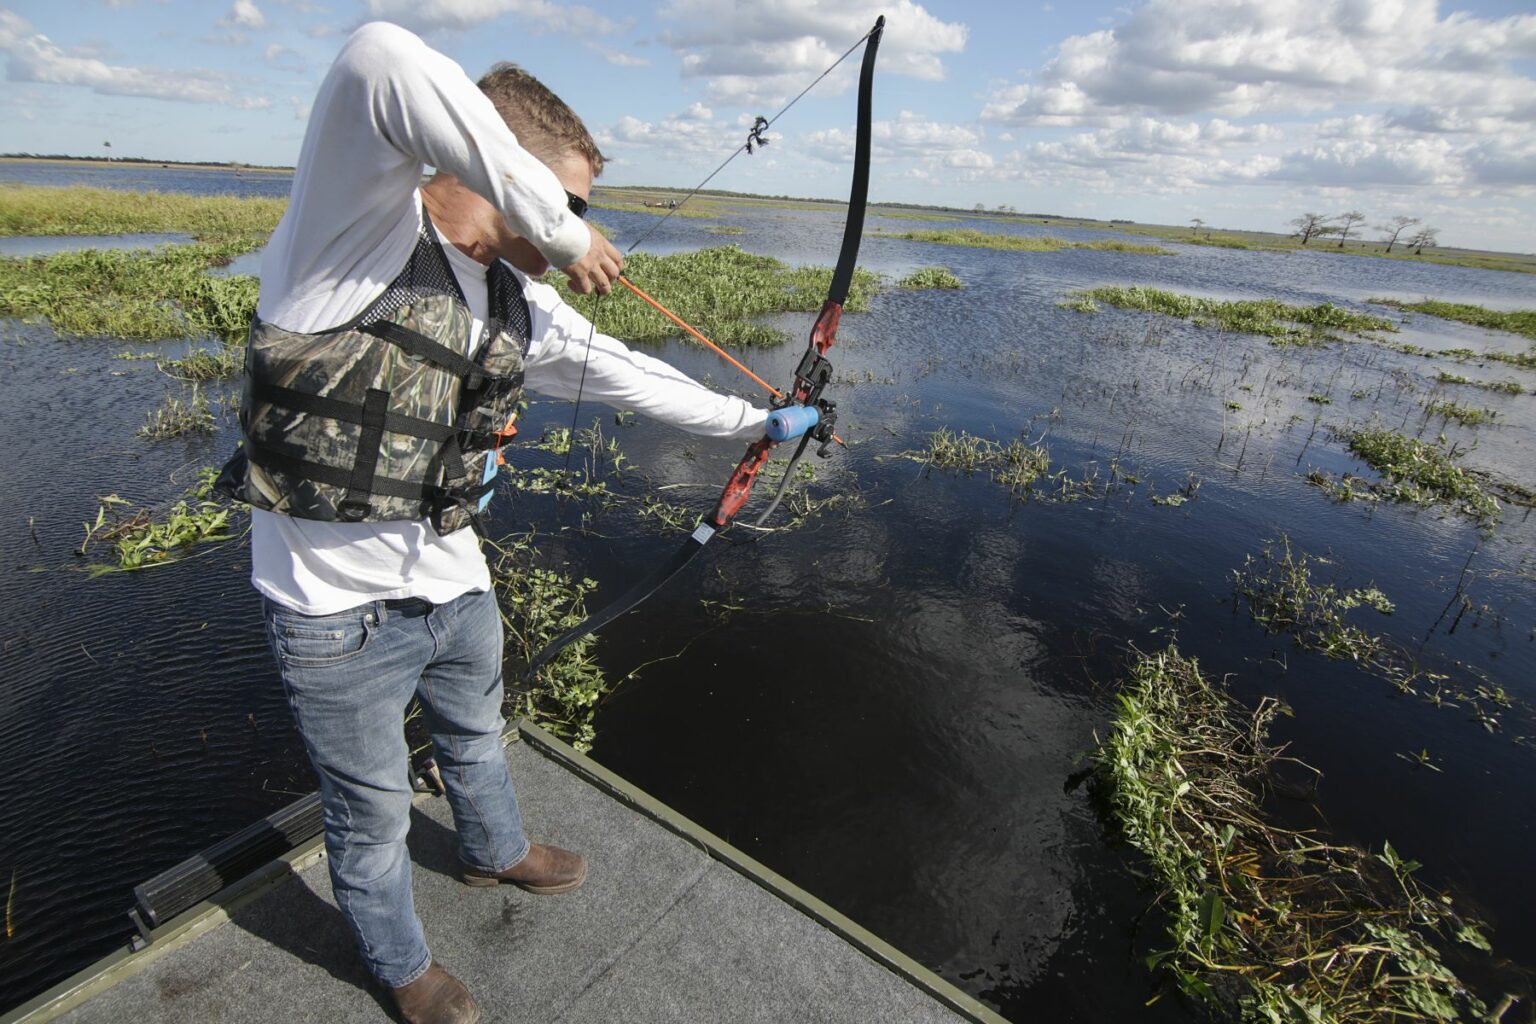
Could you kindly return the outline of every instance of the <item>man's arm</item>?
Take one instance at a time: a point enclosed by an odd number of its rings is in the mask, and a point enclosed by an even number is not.
[[[519,144],[491,104],[457,64],[399,26],[373,22],[357,30],[345,43],[316,96],[296,172],[290,207],[270,242],[264,266],[260,315],[290,330],[313,331],[338,325],[361,311],[403,265],[416,237],[416,191],[425,164],[450,173],[487,200],[556,267],[581,267],[593,246],[593,232],[567,209],[565,191],[553,173]]]
[[[564,302],[551,287],[534,281],[526,289],[533,316],[533,344],[525,367],[527,387],[553,398],[575,399],[578,394],[622,410],[632,411],[702,436],[754,440],[763,436],[767,412],[740,398],[718,394],[663,361],[631,349],[612,337],[593,331],[591,322]],[[589,335],[591,339],[590,358],[587,351]]]

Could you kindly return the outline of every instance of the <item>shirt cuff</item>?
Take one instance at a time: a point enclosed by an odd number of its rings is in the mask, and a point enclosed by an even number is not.
[[[561,221],[552,234],[545,246],[541,248],[541,253],[555,269],[562,269],[575,263],[586,255],[592,244],[592,234],[584,221],[566,210]]]

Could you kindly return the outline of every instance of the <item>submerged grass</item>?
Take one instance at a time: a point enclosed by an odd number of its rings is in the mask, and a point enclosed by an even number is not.
[[[1517,395],[1524,393],[1524,389],[1521,384],[1514,380],[1491,381],[1483,381],[1444,371],[1439,371],[1436,376],[1436,380],[1440,382],[1474,387],[1502,394]]]
[[[1489,361],[1498,362],[1529,370],[1536,370],[1536,350],[1523,353],[1509,353],[1494,351],[1476,351],[1466,348],[1446,349],[1439,354],[1461,361],[1485,362]]]
[[[206,398],[194,386],[190,402],[182,399],[180,395],[169,395],[159,407],[146,414],[146,423],[138,432],[139,437],[151,440],[165,440],[191,433],[212,434],[215,420]]]
[[[1431,399],[1424,404],[1426,416],[1456,421],[1466,426],[1477,426],[1492,422],[1498,415],[1494,410],[1464,405],[1453,400]]]
[[[135,233],[182,232],[202,241],[259,243],[272,233],[286,206],[286,199],[256,197],[204,196],[151,192],[133,192],[76,186],[65,188],[0,185],[0,235],[109,235]]]
[[[1335,336],[1335,332],[1358,334],[1374,331],[1397,331],[1397,325],[1390,319],[1351,311],[1329,303],[1312,306],[1293,305],[1270,299],[1248,300],[1219,300],[1181,294],[1148,287],[1107,286],[1089,290],[1069,292],[1062,305],[1087,312],[1094,303],[1100,302],[1121,308],[1157,313],[1186,320],[1198,326],[1215,326],[1226,330],[1256,334],[1283,341],[1316,340]]]
[[[1454,303],[1428,299],[1415,303],[1408,303],[1396,300],[1372,298],[1371,302],[1410,312],[1415,312],[1485,328],[1518,334],[1531,339],[1536,339],[1536,310],[1495,311],[1475,304]]]
[[[1174,255],[1171,251],[1160,246],[1114,240],[1105,240],[1089,242],[1072,242],[1052,236],[1000,234],[989,233],[970,228],[919,230],[899,233],[889,232],[876,232],[880,236],[899,240],[1010,251],[1051,252],[1067,249],[1086,249],[1157,255]]]
[[[755,321],[769,314],[784,312],[814,312],[822,307],[831,279],[831,268],[792,267],[774,258],[749,253],[733,245],[660,256],[637,252],[626,261],[626,276],[718,344],[743,346],[779,344],[787,339],[784,333]],[[680,329],[629,291],[620,289],[600,301],[595,314],[599,330],[626,341],[657,341],[678,335]],[[871,297],[880,288],[877,276],[862,269],[856,270],[845,309],[850,312],[868,312]],[[566,300],[591,317],[595,313],[592,299],[571,294],[560,275],[549,275]]]
[[[24,259],[0,259],[0,316],[48,319],[59,333],[144,340],[212,336],[231,341],[243,338],[255,308],[258,284],[252,276],[213,276],[206,271],[223,264],[250,247],[244,243],[198,244],[159,247],[155,251],[88,250]]]
[[[161,371],[178,379],[195,382],[230,379],[241,374],[244,368],[245,348],[234,344],[222,344],[212,348],[196,348],[179,358],[159,361],[157,365]]]
[[[1241,569],[1233,571],[1235,591],[1247,600],[1251,617],[1269,632],[1289,634],[1298,646],[1323,653],[1330,658],[1370,661],[1382,652],[1386,643],[1382,638],[1346,621],[1346,613],[1365,605],[1382,614],[1391,614],[1395,607],[1385,594],[1374,586],[1344,590],[1332,582],[1320,585],[1313,581],[1313,559],[1292,550],[1288,536],[1283,535],[1276,541],[1267,541],[1259,556],[1247,556]]]
[[[1281,828],[1267,819],[1262,802],[1277,767],[1310,770],[1268,743],[1269,726],[1287,707],[1268,697],[1249,713],[1202,673],[1198,664],[1171,646],[1155,654],[1138,654],[1120,694],[1110,732],[1093,757],[1113,821],[1129,843],[1148,859],[1160,891],[1171,947],[1147,957],[1149,967],[1166,973],[1182,992],[1231,1017],[1268,1024],[1376,1024],[1486,1018],[1487,1008],[1444,963],[1441,950],[1455,942],[1485,953],[1490,947],[1476,926],[1457,915],[1449,898],[1421,886],[1413,876],[1419,866],[1385,843],[1377,853],[1331,843],[1314,833]]]
[[[900,453],[899,457],[911,459],[944,469],[954,470],[970,474],[984,469],[993,480],[1004,485],[1014,496],[1023,495],[1040,479],[1050,477],[1050,454],[1043,444],[1030,445],[1019,439],[1005,444],[942,427],[931,435],[927,449]]]

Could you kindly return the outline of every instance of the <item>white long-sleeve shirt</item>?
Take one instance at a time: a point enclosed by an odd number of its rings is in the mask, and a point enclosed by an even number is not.
[[[401,270],[422,225],[418,184],[424,163],[451,172],[488,199],[558,267],[583,255],[590,235],[566,210],[564,190],[548,169],[521,149],[489,103],[458,66],[401,28],[370,23],[349,39],[320,89],[302,151],[289,206],[263,258],[259,314],[287,330],[309,334],[343,324],[363,311]],[[439,536],[426,520],[379,523],[323,522],[252,510],[252,583],[264,596],[305,614],[331,614],[374,600],[415,596],[438,604],[491,586],[487,564],[471,529]],[[516,272],[530,306],[533,339],[525,364],[525,386],[553,398],[588,397],[710,437],[746,439],[762,436],[766,413],[739,399],[716,394],[665,363],[599,333],[552,288]],[[486,268],[443,239],[446,254],[474,318],[472,337],[478,337],[488,308]],[[579,252],[564,251],[565,221],[573,221],[581,236]]]

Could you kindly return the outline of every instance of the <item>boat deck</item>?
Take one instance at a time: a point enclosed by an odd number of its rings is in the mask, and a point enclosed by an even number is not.
[[[533,838],[584,851],[589,858],[589,878],[576,893],[538,898],[513,887],[469,888],[457,881],[454,833],[445,799],[421,799],[415,805],[410,839],[416,904],[435,957],[468,984],[489,1021],[586,1022],[998,1021],[1002,1018],[780,877],[547,735],[525,725],[506,749]],[[129,1022],[254,1022],[316,1020],[337,1024],[391,1020],[390,999],[367,978],[333,899],[318,839],[295,851],[241,891],[216,897],[161,928],[147,950],[116,955],[2,1018],[7,1021]]]

